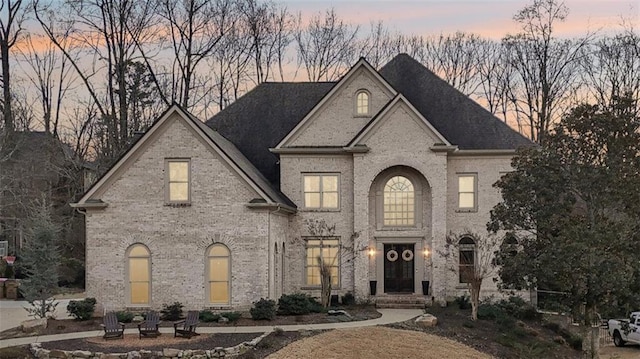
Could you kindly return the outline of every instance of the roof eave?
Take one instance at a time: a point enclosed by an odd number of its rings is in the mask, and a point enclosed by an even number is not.
[[[252,209],[264,209],[268,210],[279,211],[289,214],[293,214],[297,213],[297,209],[288,205],[281,203],[248,203],[245,207]]]

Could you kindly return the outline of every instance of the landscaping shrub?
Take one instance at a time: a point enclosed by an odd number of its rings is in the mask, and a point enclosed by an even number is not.
[[[502,308],[494,304],[488,303],[481,303],[478,308],[478,314],[477,312],[478,319],[487,320],[494,320],[505,315]]]
[[[135,315],[134,314],[134,313],[126,311],[118,311],[117,313],[116,311],[116,316],[119,322],[124,323],[131,323]]]
[[[471,306],[470,297],[466,295],[461,295],[463,296],[459,296],[454,299],[454,302],[458,305],[459,309],[464,310],[471,309]]]
[[[532,306],[520,297],[515,296],[511,296],[506,300],[502,300],[497,303],[506,313],[518,319],[531,321],[535,320],[538,321],[542,319],[542,314],[537,312],[536,308]]]
[[[350,292],[348,292],[343,296],[342,297],[342,304],[347,306],[354,305],[355,303],[355,299],[354,295]]]
[[[276,305],[275,301],[262,298],[259,301],[255,302],[253,307],[250,310],[251,317],[255,320],[271,320],[275,317],[276,313]]]
[[[296,293],[292,294],[283,294],[278,301],[278,315],[298,315],[309,314],[311,311],[311,307],[310,298],[308,295],[301,293]]]
[[[309,304],[309,309],[311,313],[323,313],[327,311],[327,308],[324,308],[321,303],[314,298],[309,296],[308,298]]]
[[[236,322],[238,320],[242,317],[242,314],[239,312],[235,311],[233,312],[226,312],[220,313],[220,316],[228,319],[230,323]]]
[[[279,337],[280,336],[284,336],[284,331],[283,329],[279,327],[275,327],[273,331],[274,335],[275,336]]]
[[[199,316],[200,321],[205,322],[216,322],[219,320],[220,316],[219,314],[216,314],[209,310],[202,310],[204,311],[200,311]]]
[[[87,298],[80,301],[71,300],[67,306],[67,310],[71,316],[78,320],[83,321],[91,319],[95,309],[96,302],[96,298]]]
[[[162,315],[162,319],[165,320],[175,321],[181,319],[183,312],[183,305],[179,302],[174,302],[173,304],[169,305],[165,304],[163,305],[163,309],[161,311]]]

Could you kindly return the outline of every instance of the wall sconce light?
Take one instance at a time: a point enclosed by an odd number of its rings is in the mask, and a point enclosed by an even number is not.
[[[369,256],[372,257],[374,256],[376,251],[375,250],[374,248],[370,248],[368,252]]]
[[[426,247],[423,251],[424,256],[427,257],[430,255],[430,250],[427,248]]]

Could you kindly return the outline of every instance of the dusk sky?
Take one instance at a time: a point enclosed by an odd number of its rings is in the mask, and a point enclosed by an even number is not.
[[[470,32],[497,39],[502,38],[506,33],[518,31],[516,25],[512,19],[514,14],[533,1],[517,0],[451,0],[447,1],[427,0],[403,0],[399,1],[383,0],[356,1],[352,0],[335,0],[329,1],[307,0],[286,0],[282,2],[293,12],[301,11],[305,16],[334,6],[341,18],[352,24],[361,24],[363,30],[368,31],[370,21],[382,20],[391,28],[405,33],[422,34],[452,33],[458,30]],[[640,0],[569,0],[565,2],[570,11],[567,21],[558,26],[558,35],[563,36],[583,35],[588,30],[594,31],[600,29],[606,30],[619,26],[623,17],[640,27]]]

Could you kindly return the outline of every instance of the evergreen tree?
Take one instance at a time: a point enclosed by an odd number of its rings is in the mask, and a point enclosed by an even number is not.
[[[48,209],[40,209],[32,219],[26,243],[21,253],[20,264],[27,277],[21,284],[20,289],[26,300],[30,303],[31,307],[26,309],[34,318],[45,318],[54,312],[57,303],[52,297],[58,289],[58,267],[60,263],[60,255],[58,246],[59,234],[59,229],[52,220]]]

